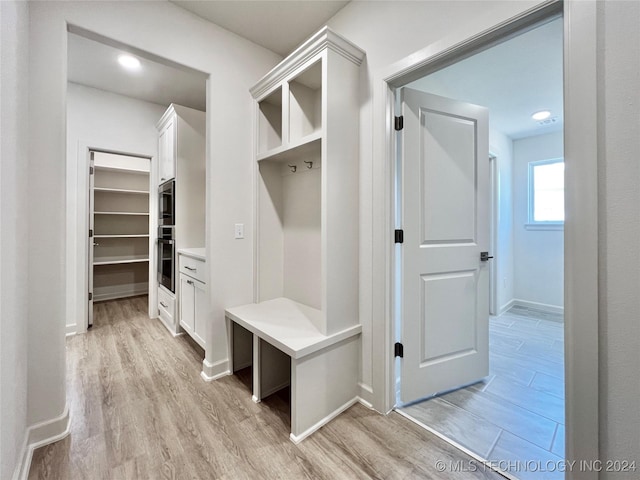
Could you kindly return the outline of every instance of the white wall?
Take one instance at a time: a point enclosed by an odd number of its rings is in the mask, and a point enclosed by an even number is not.
[[[11,479],[19,462],[27,428],[27,329],[28,311],[27,300],[29,293],[26,271],[29,260],[27,253],[27,174],[28,156],[27,105],[28,84],[24,81],[28,74],[28,15],[29,7],[27,3],[3,1],[0,5],[0,51],[2,62],[0,66],[0,237],[0,479]]]
[[[79,158],[79,149],[80,145],[123,152],[157,156],[157,142],[158,134],[155,126],[167,107],[68,82],[67,93],[67,176],[66,180],[67,202],[67,240],[66,244],[67,264],[66,289],[70,292],[86,292],[86,278],[85,271],[77,269],[87,262],[81,262],[78,253],[86,250],[87,212],[85,197],[87,192],[86,165],[86,158]],[[86,322],[86,295],[66,295],[66,332],[71,333]]]
[[[514,201],[514,272],[515,278],[514,299],[526,304],[564,308],[564,230],[525,230],[528,219],[528,164],[533,161],[563,158],[563,132],[557,132],[513,141],[514,162],[513,177]]]
[[[514,191],[512,179],[513,175],[513,142],[509,137],[491,128],[490,133],[490,153],[496,156],[498,171],[498,199],[496,252],[494,252],[496,273],[496,314],[501,313],[514,297],[514,246],[513,203]]]
[[[601,2],[599,6],[599,53],[602,57],[599,66],[599,180],[600,304],[599,308],[600,322],[600,453],[602,459],[640,461],[640,369],[640,102],[640,2]],[[638,478],[638,471],[622,473],[607,472],[600,475],[604,479],[630,480]]]
[[[156,2],[32,2],[31,7],[30,52],[30,141],[29,223],[39,234],[29,239],[30,266],[29,270],[30,290],[38,293],[30,296],[28,422],[32,423],[57,417],[65,409],[65,363],[64,340],[67,290],[65,278],[67,273],[65,211],[66,176],[65,172],[66,34],[66,23],[74,25],[211,75],[208,85],[207,116],[208,141],[207,164],[208,260],[212,298],[212,329],[209,333],[207,357],[213,362],[227,359],[226,337],[223,310],[227,306],[253,301],[253,232],[247,228],[244,240],[233,240],[233,223],[252,225],[253,190],[252,183],[252,102],[247,89],[280,59],[277,55],[209,23],[167,2]],[[42,242],[42,234],[46,234],[47,242]]]
[[[384,345],[385,318],[390,312],[390,306],[385,302],[387,275],[385,264],[386,253],[383,239],[390,235],[382,213],[388,208],[384,195],[387,179],[384,165],[374,164],[380,139],[374,136],[374,118],[373,105],[382,95],[382,79],[390,65],[425,47],[432,46],[436,49],[465,40],[482,31],[525,11],[540,2],[536,1],[505,2],[497,1],[421,1],[377,1],[373,2],[351,2],[328,21],[329,26],[364,50],[368,54],[361,68],[360,170],[360,318],[363,329],[362,383],[361,396],[371,401],[378,410],[387,410],[390,397],[385,398],[384,393],[387,377],[386,359],[380,353]],[[376,111],[378,118],[384,112]]]

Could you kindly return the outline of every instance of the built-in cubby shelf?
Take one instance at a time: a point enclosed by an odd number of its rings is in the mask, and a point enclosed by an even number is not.
[[[142,195],[149,196],[149,190],[134,190],[130,189],[110,188],[95,187],[93,192],[101,192],[118,194],[122,193],[123,194],[127,194]]]
[[[149,238],[149,234],[97,234],[93,237],[97,239],[99,238],[103,238],[107,239],[112,238]]]
[[[297,443],[357,400],[360,339],[358,304],[358,205],[359,67],[365,55],[360,49],[325,27],[285,59],[251,89],[256,105],[257,230],[256,253],[256,295],[254,303],[226,309],[230,328],[233,369],[253,362],[253,399],[257,401],[287,385],[291,386],[291,439]]]
[[[288,82],[289,98],[289,144],[294,145],[304,138],[314,134],[321,135],[322,121],[322,61],[318,61],[309,67],[296,77]]]
[[[142,255],[143,256],[137,256],[127,257],[123,256],[109,257],[94,257],[94,266],[99,265],[125,264],[130,263],[148,262],[150,257]]]
[[[258,103],[258,152],[268,152],[282,146],[282,122],[283,118],[282,111],[282,90],[280,87]]]
[[[320,154],[321,143],[322,137],[321,132],[315,132],[302,138],[298,141],[285,147],[282,146],[262,154],[257,154],[257,161],[269,160],[276,161],[286,161],[311,155],[311,156]]]
[[[149,212],[111,212],[101,211],[99,212],[97,211],[93,213],[96,215],[123,215],[142,216],[149,216]]]
[[[136,168],[129,168],[125,166],[115,166],[97,165],[95,167],[95,171],[106,172],[119,172],[124,173],[130,175],[140,175],[148,177],[149,173],[149,170],[140,169]]]

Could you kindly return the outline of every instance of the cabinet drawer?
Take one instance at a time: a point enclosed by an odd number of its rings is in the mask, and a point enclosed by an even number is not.
[[[174,325],[175,311],[175,298],[161,287],[158,287],[158,308],[161,316],[172,325]]]
[[[206,284],[205,262],[200,260],[195,259],[184,255],[179,255],[179,271],[184,274],[202,282]]]

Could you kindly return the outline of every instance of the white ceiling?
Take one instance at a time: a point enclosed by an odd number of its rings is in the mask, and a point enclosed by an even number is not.
[[[409,87],[485,106],[490,109],[491,126],[514,139],[560,130],[563,124],[562,97],[562,19],[557,19],[414,82]],[[205,110],[206,74],[134,51],[142,62],[142,70],[135,74],[123,70],[117,63],[118,54],[129,49],[110,40],[85,38],[85,32],[69,33],[69,81],[163,105],[174,103]],[[321,27],[330,16],[348,2],[324,1],[215,1],[181,1],[176,3],[204,15],[216,15],[216,21],[232,31],[285,55]],[[545,126],[539,125],[529,116],[540,109],[549,109],[558,122]]]
[[[141,70],[134,72],[128,71],[120,67],[117,61],[118,55],[127,51],[127,48],[119,48],[72,33],[68,33],[68,81],[166,106],[173,103],[205,111],[206,105],[206,75],[184,67],[172,66],[146,58],[139,52],[134,52],[141,62]]]
[[[484,106],[489,108],[491,126],[514,139],[561,130],[563,125],[563,32],[562,19],[557,19],[548,23],[409,84],[408,87]],[[541,110],[550,110],[557,121],[547,125],[540,125],[531,118],[531,114]]]
[[[300,44],[323,26],[327,21],[349,2],[333,0],[211,0],[204,1],[178,0],[169,0],[173,3],[207,20],[273,51],[284,57],[290,53]]]

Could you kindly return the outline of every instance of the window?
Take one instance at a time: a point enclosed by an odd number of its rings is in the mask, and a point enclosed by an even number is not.
[[[562,228],[564,221],[564,159],[553,159],[529,163],[529,222],[526,228]]]

